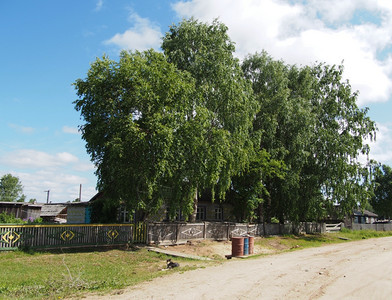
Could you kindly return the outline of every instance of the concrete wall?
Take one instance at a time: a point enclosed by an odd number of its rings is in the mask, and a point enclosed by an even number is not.
[[[353,223],[351,227],[352,230],[368,230],[385,231],[392,231],[392,223],[373,224],[363,224]]]
[[[222,240],[228,240],[232,237],[243,236],[265,236],[287,234],[314,233],[321,233],[325,232],[325,224],[304,222],[296,225],[290,224],[253,224],[241,223],[219,222],[201,222],[197,223],[173,222],[154,222],[148,223],[147,236],[147,243],[152,244],[169,244],[184,243],[190,240],[201,240],[205,239]]]

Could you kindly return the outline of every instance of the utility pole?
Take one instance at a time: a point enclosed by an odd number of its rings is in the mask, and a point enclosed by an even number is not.
[[[48,191],[43,191],[47,193],[47,205],[49,202],[49,196],[50,190],[46,190]]]
[[[82,188],[82,184],[80,184],[79,195],[79,202],[81,202],[81,196]]]

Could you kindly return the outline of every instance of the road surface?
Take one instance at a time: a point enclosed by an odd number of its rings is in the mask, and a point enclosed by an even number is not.
[[[122,294],[108,295],[101,297],[91,296],[87,299],[148,299],[152,300],[169,299],[286,299],[392,299],[392,237],[370,239],[295,251],[282,254],[266,256],[255,259],[234,259],[218,266],[175,274],[156,279],[124,290]]]

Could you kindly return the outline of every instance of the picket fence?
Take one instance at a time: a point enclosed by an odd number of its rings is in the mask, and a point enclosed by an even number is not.
[[[59,248],[68,248],[92,246],[115,245],[120,245],[129,243],[133,240],[134,224],[70,224],[58,225],[14,225],[0,224],[0,250],[8,250],[24,248],[32,248],[37,249],[42,248],[46,249]]]
[[[157,223],[117,224],[86,224],[40,225],[18,225],[0,224],[0,250],[10,250],[24,248],[45,249],[64,248],[110,246],[119,245],[126,245],[131,243],[152,244],[173,244],[182,243],[192,240],[210,239],[215,240],[228,240],[232,237],[249,235],[254,236],[263,236],[298,233],[320,233],[325,232],[325,224],[304,222],[296,225],[292,224],[256,224],[213,222],[191,223],[174,222],[172,223],[163,222]]]

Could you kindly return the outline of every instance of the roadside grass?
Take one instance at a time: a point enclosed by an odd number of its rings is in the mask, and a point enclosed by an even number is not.
[[[318,247],[328,244],[340,243],[364,239],[373,238],[392,236],[392,231],[382,231],[364,230],[354,231],[343,228],[340,232],[319,234],[300,235],[298,236],[294,235],[274,236],[258,239],[255,240],[255,244],[270,250],[274,253],[279,253],[288,251],[292,251],[305,248]],[[255,257],[267,254],[261,254]]]
[[[76,296],[86,292],[107,292],[129,286],[174,272],[191,270],[200,267],[211,265],[211,262],[179,258],[175,260],[181,263],[181,268],[162,272],[166,267],[167,255],[149,252],[145,248],[133,251],[116,250],[98,251],[91,251],[43,252],[27,252],[20,251],[0,253],[0,299],[60,299],[65,297]]]
[[[223,263],[223,259],[217,259],[213,261],[206,261],[192,260],[178,257],[175,262],[180,262],[181,267],[171,270],[165,270],[167,255],[147,251],[144,247],[131,250],[106,250],[99,251],[95,249],[54,251],[49,252],[29,251],[0,252],[0,299],[61,299],[65,297],[81,297],[87,293],[95,293],[104,294],[130,286],[175,272],[181,272]],[[341,232],[324,234],[275,236],[255,239],[255,244],[269,250],[268,253],[278,253],[312,247],[318,247],[326,244],[339,243],[356,240],[379,237],[392,236],[392,232],[360,231],[351,231],[344,228]],[[259,254],[248,258],[255,258],[265,254]]]

